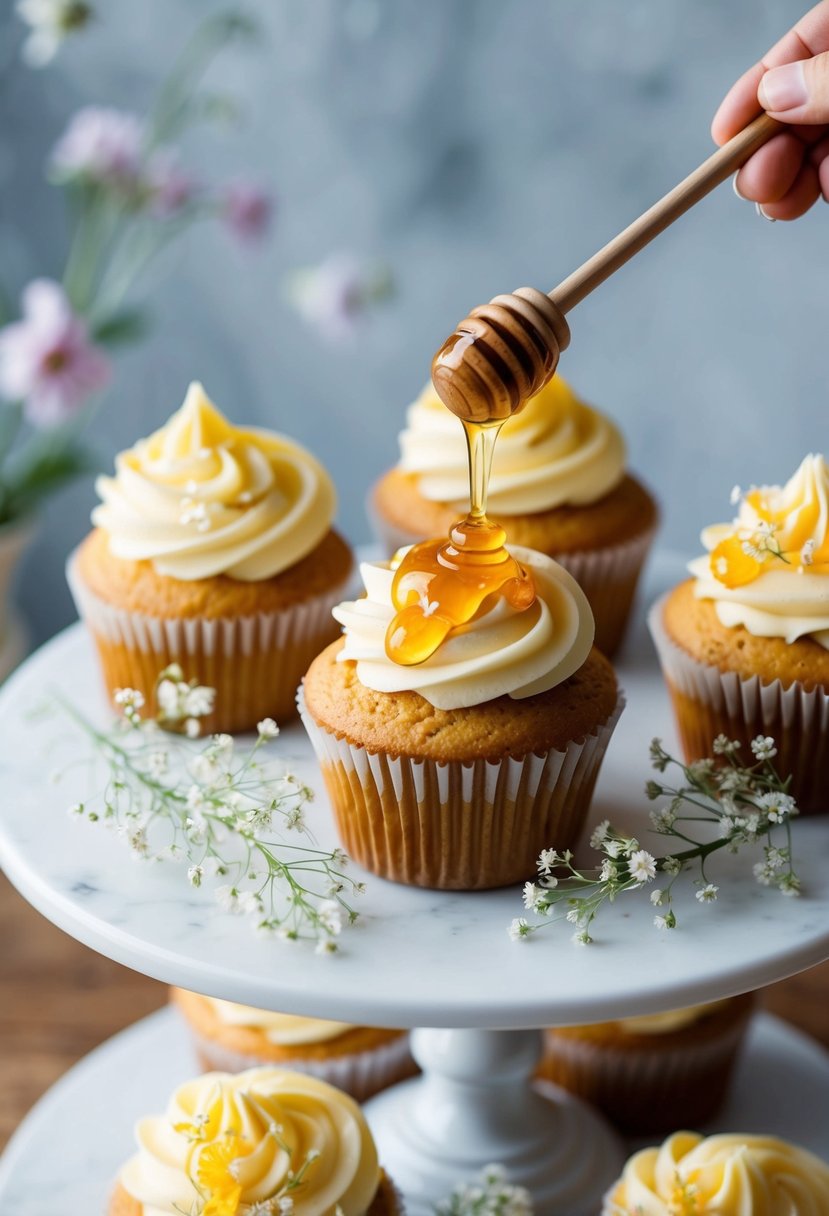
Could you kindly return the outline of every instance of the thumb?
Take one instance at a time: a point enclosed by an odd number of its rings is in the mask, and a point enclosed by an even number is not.
[[[829,122],[829,51],[809,59],[793,62],[768,70],[761,79],[758,89],[758,99],[763,108],[774,117],[788,123],[801,124],[821,124]]]

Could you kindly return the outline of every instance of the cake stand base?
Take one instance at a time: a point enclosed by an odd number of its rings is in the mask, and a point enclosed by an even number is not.
[[[384,1166],[404,1196],[407,1216],[432,1216],[436,1204],[447,1196],[460,1179],[472,1181],[491,1162],[503,1166],[512,1184],[524,1186],[532,1193],[536,1216],[596,1216],[603,1195],[619,1175],[625,1154],[618,1138],[594,1111],[551,1085],[530,1082],[541,1052],[541,1032],[419,1029],[412,1033],[412,1050],[424,1076],[396,1086],[371,1100],[365,1108]]]

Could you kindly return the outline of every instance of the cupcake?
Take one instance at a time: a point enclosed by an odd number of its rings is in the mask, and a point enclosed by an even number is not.
[[[610,420],[579,400],[563,379],[557,375],[517,414],[508,419],[501,430],[494,456],[488,503],[489,516],[506,530],[508,541],[552,556],[574,575],[586,593],[595,617],[595,645],[611,656],[622,640],[640,573],[659,521],[655,502],[645,488],[625,470],[626,449],[620,432]],[[390,557],[398,548],[428,536],[445,534],[456,518],[465,512],[468,499],[468,467],[464,429],[442,403],[430,384],[408,410],[406,428],[400,436],[401,462],[374,486],[369,507],[376,529]]]
[[[790,791],[803,814],[827,810],[829,781],[829,468],[821,455],[808,455],[787,485],[756,488],[741,496],[735,521],[704,529],[701,540],[709,553],[689,563],[692,576],[660,600],[651,611],[650,626],[673,704],[684,753],[689,761],[709,756],[716,736],[739,741],[744,762],[751,761],[750,743],[759,736],[774,738],[776,749],[774,765],[783,778],[791,774]]]
[[[360,1026],[266,1011],[173,988],[171,997],[183,1015],[193,1036],[199,1060],[206,1070],[236,1073],[259,1065],[276,1065],[315,1076],[363,1101],[385,1088],[414,1074],[417,1070],[410,1053],[408,1032]]]
[[[665,1133],[685,1123],[701,1126],[715,1115],[723,1103],[753,1007],[753,994],[662,1014],[639,1017],[587,1026],[546,1029],[540,1075],[600,1109],[620,1130],[628,1134]]]
[[[367,596],[341,605],[333,613],[345,627],[345,637],[322,652],[307,671],[300,698],[300,712],[321,765],[341,840],[352,859],[383,878],[424,887],[467,890],[504,886],[528,878],[543,847],[571,848],[584,825],[599,767],[623,704],[611,664],[592,646],[593,621],[585,595],[571,575],[546,555],[513,546],[510,551],[533,577],[537,599],[521,612],[501,600],[487,600],[471,623],[452,631],[433,656],[416,666],[401,666],[386,655],[385,634],[395,614],[391,595],[395,563],[365,563],[361,568]]]
[[[679,1131],[658,1147],[647,1148],[631,1156],[621,1178],[605,1198],[601,1216],[825,1216],[829,1211],[829,1166],[815,1155],[776,1138],[735,1133],[715,1135],[706,1139],[693,1132]]]
[[[236,429],[217,410],[198,383],[192,383],[182,408],[157,432],[117,457],[115,477],[100,477],[95,486],[102,501],[91,514],[95,529],[69,559],[68,577],[78,610],[94,637],[110,697],[122,686],[137,689],[154,708],[154,689],[160,672],[175,662],[187,678],[217,690],[215,712],[203,722],[208,730],[232,732],[249,729],[266,716],[282,721],[294,713],[296,688],[311,659],[337,635],[330,608],[341,598],[353,568],[349,547],[331,527],[336,497],[330,478],[315,459],[295,442],[269,431]]]
[[[143,1118],[135,1128],[139,1151],[121,1170],[108,1208],[109,1216],[230,1216],[234,1213],[290,1213],[297,1216],[395,1216],[403,1211],[396,1191],[379,1166],[376,1148],[363,1114],[353,1099],[326,1083],[306,1075],[265,1067],[235,1075],[212,1073],[181,1085],[172,1095],[165,1114]]]

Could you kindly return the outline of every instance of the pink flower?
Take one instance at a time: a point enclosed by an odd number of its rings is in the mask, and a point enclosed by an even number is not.
[[[341,342],[352,336],[362,315],[369,311],[371,305],[390,294],[392,284],[390,274],[385,268],[370,267],[350,253],[338,253],[331,255],[317,266],[296,272],[289,284],[289,297],[299,313],[307,322],[317,328],[328,341]]]
[[[60,175],[68,178],[85,177],[106,184],[130,187],[135,185],[140,175],[144,129],[141,121],[135,114],[110,108],[86,107],[76,113],[53,150],[52,163]]]
[[[148,191],[150,210],[160,218],[168,218],[182,209],[192,199],[196,186],[194,179],[181,168],[174,153],[167,150],[161,150],[152,157],[147,169],[146,186]]]
[[[23,400],[25,415],[35,426],[48,427],[65,421],[79,409],[91,395],[105,385],[110,375],[109,362],[98,347],[91,343],[85,322],[73,312],[62,287],[51,280],[39,279],[27,285],[22,297],[22,320],[0,328],[0,394],[11,400]]]
[[[251,182],[238,181],[228,185],[224,192],[222,211],[223,216],[230,228],[241,241],[249,243],[259,239],[265,234],[272,218],[273,206],[272,200],[264,189]]]

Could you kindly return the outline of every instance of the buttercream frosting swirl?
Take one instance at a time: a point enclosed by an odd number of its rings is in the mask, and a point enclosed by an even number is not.
[[[732,1134],[715,1135],[705,1139],[695,1133],[677,1132],[660,1146],[639,1151],[627,1162],[622,1178],[606,1197],[603,1216],[822,1216],[829,1211],[829,1166],[810,1153],[773,1137]]]
[[[610,420],[579,400],[566,382],[557,374],[521,411],[508,419],[501,429],[495,450],[487,504],[494,515],[535,513],[564,505],[584,505],[598,501],[618,485],[625,472],[626,452],[622,435]],[[427,499],[464,508],[468,498],[468,464],[464,430],[438,397],[430,383],[408,410],[406,427],[400,436],[400,470],[416,475],[419,492]]]
[[[585,595],[574,579],[555,560],[525,547],[509,546],[509,550],[533,575],[537,596],[531,608],[518,611],[501,598],[487,606],[468,624],[454,629],[433,656],[415,667],[397,664],[386,655],[385,634],[395,612],[391,594],[394,570],[403,550],[393,562],[363,563],[360,570],[367,594],[364,599],[342,603],[334,610],[334,617],[344,626],[345,640],[337,661],[355,660],[358,681],[372,690],[387,693],[415,691],[438,709],[448,710],[474,706],[507,694],[518,700],[549,690],[569,678],[583,665],[591,649],[594,633],[593,617]]]
[[[365,1216],[379,1185],[379,1168],[376,1149],[364,1117],[355,1102],[335,1088],[314,1078],[273,1068],[257,1068],[234,1076],[214,1072],[182,1085],[174,1093],[163,1116],[150,1116],[140,1121],[136,1129],[139,1151],[121,1171],[120,1182],[126,1192],[143,1205],[143,1216],[171,1216],[203,1210],[200,1205],[214,1200],[215,1211],[246,1213],[251,1205],[288,1194],[293,1199],[295,1216]],[[292,1173],[300,1178],[298,1185],[291,1186]]]
[[[99,476],[95,487],[102,501],[92,512],[93,522],[107,533],[112,554],[126,560],[150,560],[158,573],[182,580],[193,580],[223,574],[242,581],[258,581],[283,572],[311,552],[329,530],[336,506],[334,486],[322,466],[303,447],[283,436],[262,430],[234,428],[206,396],[200,383],[191,383],[184,404],[160,430],[117,456],[115,477]]]
[[[723,1008],[727,1002],[721,1001],[712,1003],[702,1004],[656,1014],[644,1015],[619,1020],[615,1025],[625,1032],[637,1035],[655,1035],[670,1034],[695,1024]]]
[[[216,998],[206,997],[209,1004],[221,1023],[228,1026],[250,1028],[262,1031],[271,1043],[280,1046],[297,1046],[332,1041],[354,1028],[349,1024],[331,1020],[318,1019],[268,1011]]]
[[[737,518],[730,524],[716,524],[703,530],[702,541],[709,554],[691,561],[688,569],[695,576],[694,595],[713,601],[718,618],[725,627],[743,626],[756,637],[781,637],[789,643],[807,636],[829,649],[829,467],[822,455],[808,455],[786,485],[754,488],[742,497]]]

